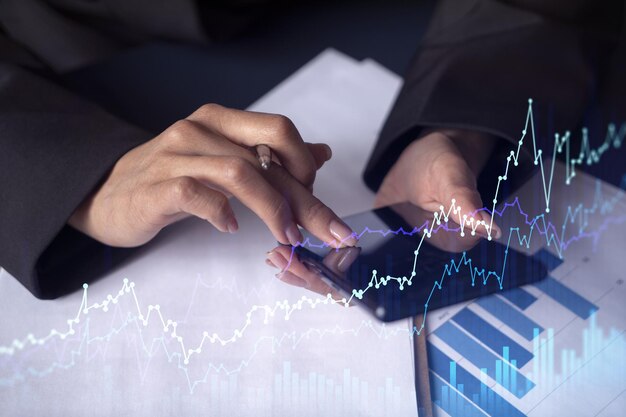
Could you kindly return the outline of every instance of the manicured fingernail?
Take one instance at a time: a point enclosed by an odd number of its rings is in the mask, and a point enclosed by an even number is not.
[[[298,244],[302,242],[304,239],[300,231],[297,226],[293,223],[292,223],[285,231],[287,238],[289,242],[292,246],[298,246]]]
[[[355,236],[353,231],[346,225],[336,220],[332,220],[330,224],[330,232],[333,237],[338,240],[338,244],[342,244],[348,246],[354,246],[357,244],[357,240]]]
[[[275,275],[278,279],[284,282],[292,285],[301,287],[306,288],[308,288],[308,282],[303,279],[288,271],[284,271]]]
[[[337,269],[342,272],[346,272],[358,257],[360,250],[353,247],[348,247],[350,248],[339,249],[344,251],[339,260],[337,264]]]
[[[233,233],[237,232],[238,228],[239,228],[238,223],[235,217],[231,217],[228,222],[227,225],[228,232],[232,234]]]
[[[275,251],[269,251],[271,252],[267,252],[266,256],[268,261],[271,262],[272,266],[273,266],[280,269],[281,271],[285,269],[288,265],[288,261],[279,253]]]

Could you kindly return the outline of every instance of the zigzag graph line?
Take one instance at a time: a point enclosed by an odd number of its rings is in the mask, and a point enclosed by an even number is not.
[[[234,331],[232,336],[224,338],[214,333],[203,332],[202,340],[196,348],[186,349],[182,336],[176,333],[177,322],[163,318],[159,305],[149,305],[145,315],[142,311],[132,282],[125,279],[122,287],[115,296],[109,294],[105,300],[89,305],[87,297],[88,287],[85,283],[80,307],[75,317],[68,320],[68,330],[63,332],[53,329],[46,336],[39,338],[30,333],[23,340],[15,339],[9,346],[0,346],[0,355],[12,355],[28,346],[42,345],[54,338],[64,339],[75,334],[74,325],[80,323],[81,316],[86,316],[91,310],[100,309],[105,312],[125,294],[130,294],[137,308],[137,317],[146,327],[152,314],[156,314],[163,327],[163,331],[179,343],[184,364],[188,364],[191,356],[200,353],[205,342],[225,344],[232,343],[242,337],[247,328],[252,324],[252,314],[258,311],[265,312],[264,323],[278,311],[285,311],[285,321],[296,311],[306,306],[313,308],[320,304],[342,304],[347,306],[353,297],[360,297],[371,287],[375,288],[393,281],[397,282],[401,288],[414,276],[420,248],[423,241],[439,231],[459,232],[462,237],[465,229],[469,227],[473,236],[478,226],[484,226],[491,240],[491,224],[474,220],[475,213],[461,214],[461,209],[454,200],[447,211],[441,206],[430,225],[426,224],[409,232],[403,230],[387,231],[366,229],[358,237],[366,233],[388,233],[421,234],[421,238],[415,253],[414,267],[410,278],[385,276],[379,278],[374,270],[368,288],[354,291],[350,299],[335,300],[329,293],[325,298],[314,299],[304,296],[295,303],[278,302],[273,305],[254,305],[247,314],[245,324]],[[518,228],[510,228],[507,246],[511,244],[512,239],[515,234],[519,244],[528,247],[534,230],[545,237],[547,246],[553,245],[560,254],[572,242],[585,237],[593,237],[597,240],[601,231],[611,224],[626,222],[626,216],[606,220],[599,230],[591,233],[584,231],[588,216],[599,212],[603,214],[609,213],[623,197],[624,193],[619,193],[610,200],[601,201],[597,191],[593,206],[587,209],[581,205],[568,209],[568,219],[564,222],[560,236],[555,227],[542,214],[529,221],[530,216],[523,212],[517,199],[505,205],[500,213],[495,209],[501,182],[507,180],[511,162],[518,167],[519,155],[530,124],[534,151],[534,165],[540,165],[547,213],[549,209],[554,171],[554,158],[548,177],[543,167],[542,152],[536,145],[532,112],[532,100],[530,100],[525,126],[517,150],[509,155],[504,175],[499,177],[492,209],[482,209],[493,215],[502,215],[505,210],[515,206],[524,217],[531,230],[526,236]],[[555,136],[555,153],[566,151],[567,176],[566,183],[570,183],[575,174],[575,165],[599,163],[602,155],[613,146],[616,150],[620,147],[626,134],[626,123],[618,131],[614,125],[609,125],[604,143],[598,149],[591,149],[585,129],[583,132],[583,144],[578,158],[570,158],[570,135],[568,131],[562,136]],[[479,276],[484,285],[492,276],[502,285],[506,261],[506,257],[501,272],[488,271],[472,265],[472,261],[464,253],[459,261],[451,260],[444,270],[441,279],[435,283],[425,306],[427,313],[428,302],[436,290],[441,288],[445,277],[459,271],[462,266],[470,268],[473,283]],[[574,223],[579,222],[579,233],[568,240],[564,239],[567,222]],[[452,228],[447,225],[452,213],[458,216],[459,227]],[[415,332],[420,334],[425,322]],[[313,245],[306,240],[302,245]],[[332,242],[322,244],[331,247]]]
[[[29,346],[40,347],[56,336],[63,341],[76,336],[74,326],[80,324],[80,315],[86,315],[90,310],[97,309],[107,312],[110,304],[116,305],[123,295],[131,295],[131,302],[137,307],[137,315],[127,314],[127,318],[119,328],[114,328],[107,335],[90,337],[88,329],[82,336],[80,346],[69,354],[71,361],[64,363],[56,362],[45,369],[39,370],[28,369],[29,374],[40,376],[46,375],[57,369],[67,369],[75,365],[75,357],[82,354],[85,347],[94,342],[108,342],[124,328],[131,323],[148,325],[151,314],[155,314],[163,329],[164,336],[154,339],[151,347],[147,347],[142,337],[142,350],[151,358],[155,349],[155,342],[164,347],[169,361],[179,357],[178,367],[183,370],[187,376],[189,387],[192,391],[203,379],[192,382],[184,365],[189,364],[189,360],[192,355],[201,353],[205,339],[212,343],[218,343],[223,346],[234,342],[242,337],[251,320],[252,311],[265,312],[264,323],[278,311],[283,311],[286,319],[306,304],[313,308],[318,304],[347,304],[340,300],[335,300],[330,297],[315,300],[304,297],[296,304],[280,302],[272,306],[255,306],[249,311],[247,323],[229,338],[223,338],[216,334],[210,336],[205,331],[201,344],[194,349],[185,350],[184,339],[175,333],[177,323],[165,319],[158,306],[148,306],[148,314],[144,317],[132,282],[125,280],[123,286],[115,297],[111,296],[102,302],[88,306],[85,288],[81,306],[74,320],[68,320],[69,330],[64,333],[53,331],[45,338],[35,339],[31,334],[21,341],[15,341],[10,348],[14,350],[23,350]],[[607,217],[602,225],[595,232],[585,232],[583,227],[579,229],[580,233],[565,241],[560,239],[556,232],[556,228],[541,215],[531,219],[521,209],[517,198],[495,214],[501,216],[507,209],[514,208],[526,217],[526,223],[532,227],[531,232],[534,228],[556,247],[566,248],[570,243],[583,237],[599,238],[600,233],[612,224],[626,222],[626,215],[618,217]],[[472,267],[471,259],[463,257],[458,261],[452,260],[442,274],[442,278],[433,287],[432,295],[436,288],[441,288],[445,276],[451,276],[463,266],[474,270],[474,278],[481,277],[484,283],[490,275],[498,278],[498,274]],[[620,203],[625,194],[620,193],[608,200],[604,200],[599,190],[593,206],[610,213],[610,207]],[[238,372],[249,364],[256,352],[260,339],[255,345],[255,349],[248,359],[242,360],[239,366],[233,369],[227,369],[222,365],[210,365],[208,371],[213,370],[217,372],[223,371],[228,374]],[[353,330],[337,329],[331,330],[310,329],[293,341],[295,347],[303,338],[316,333],[321,337],[325,334],[349,333]],[[426,227],[422,226],[411,231],[365,230],[360,234],[377,233],[383,234],[394,233],[415,234]],[[530,244],[529,235],[519,234],[519,228],[513,228],[509,236],[509,244],[513,235],[517,235],[520,244]],[[0,379],[0,384],[8,385],[24,378],[21,372],[16,372],[13,377]],[[286,334],[281,337],[271,337],[271,342],[280,346],[284,340],[295,339],[295,334]],[[166,335],[181,350],[168,354],[165,341]],[[381,331],[377,333],[371,326],[371,320],[361,325],[368,327],[379,337],[386,337],[387,328],[381,325]],[[581,210],[577,209],[570,212],[594,214],[592,210]],[[423,330],[414,328],[413,332],[419,334]],[[89,328],[89,317],[87,317],[87,328]],[[458,228],[448,230],[458,232]],[[445,230],[446,224],[440,227]],[[543,223],[543,229],[538,228]],[[433,229],[435,233],[440,229]]]

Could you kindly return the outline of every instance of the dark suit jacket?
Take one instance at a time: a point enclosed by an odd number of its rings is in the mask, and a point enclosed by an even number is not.
[[[623,1],[595,1],[521,0],[504,2],[483,0],[445,0],[440,2],[431,24],[405,77],[404,85],[385,125],[364,174],[365,181],[373,189],[377,189],[403,149],[418,136],[423,127],[440,126],[478,130],[503,138],[498,150],[506,153],[520,140],[529,99],[532,97],[539,147],[552,151],[554,132],[576,131],[584,124],[592,127],[591,136],[603,140],[609,122],[620,123],[626,121],[626,9]],[[529,159],[532,150],[527,140],[522,155]]]
[[[0,39],[0,233],[0,264],[36,296],[51,299],[112,268],[129,251],[107,247],[65,225],[69,216],[84,199],[101,182],[117,159],[130,149],[149,139],[151,135],[109,114],[54,84],[54,74],[84,66],[150,37],[160,36],[207,43],[246,23],[257,2],[237,2],[244,7],[223,6],[212,9],[202,3],[187,1],[149,0],[102,0],[96,3],[73,0],[0,0],[0,23],[6,36]],[[624,37],[624,7],[621,1],[599,2],[589,1],[565,2],[567,9],[558,8],[562,2],[524,1],[505,3],[486,0],[449,0],[441,2],[406,77],[405,82],[364,173],[365,182],[375,190],[397,157],[425,126],[452,126],[483,130],[513,142],[517,141],[528,97],[533,97],[540,109],[558,109],[550,120],[553,129],[573,128],[581,123],[590,102],[619,121],[624,118],[623,108],[609,99],[608,91],[624,92],[624,51],[619,39]]]

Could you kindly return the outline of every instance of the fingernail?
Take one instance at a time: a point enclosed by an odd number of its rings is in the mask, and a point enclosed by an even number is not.
[[[284,271],[275,275],[278,279],[284,282],[292,285],[301,287],[306,288],[308,288],[308,282],[303,279],[288,271]]]
[[[292,246],[298,246],[298,244],[302,242],[304,239],[300,231],[297,226],[293,222],[285,231],[287,238],[289,242]]]
[[[354,262],[357,258],[360,251],[356,248],[351,247],[344,249],[343,248],[344,252],[341,256],[337,264],[337,269],[342,272],[346,272]]]
[[[340,242],[337,243],[349,246],[354,246],[357,244],[357,240],[355,236],[353,231],[346,225],[336,220],[332,220],[330,224],[330,232],[332,236]]]
[[[232,234],[233,233],[237,232],[238,228],[239,228],[238,223],[235,217],[230,217],[230,218],[228,221],[227,226],[228,232]]]
[[[332,157],[332,149],[326,144],[324,144],[323,143],[326,156],[326,161],[330,160]]]
[[[279,253],[275,251],[269,251],[271,252],[267,252],[266,257],[267,255],[267,260],[275,267],[281,269],[279,270],[284,270],[288,265],[288,261]]]
[[[265,262],[268,266],[275,268],[276,268],[278,267],[274,264],[268,259],[266,259]]]

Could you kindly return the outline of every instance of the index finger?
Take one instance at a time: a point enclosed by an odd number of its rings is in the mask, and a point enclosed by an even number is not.
[[[253,147],[260,144],[265,144],[269,146],[279,159],[284,168],[306,187],[311,186],[314,182],[317,165],[316,161],[309,148],[302,139],[297,129],[290,119],[283,115],[246,111],[228,108],[215,104],[205,104],[187,118],[196,122],[207,128],[224,136],[238,144]]]
[[[271,181],[272,185],[286,198],[298,223],[307,230],[321,240],[335,247],[348,246],[355,246],[357,242],[357,236],[351,228],[328,207],[319,200],[308,190],[296,181],[282,167],[274,165],[266,174]]]

